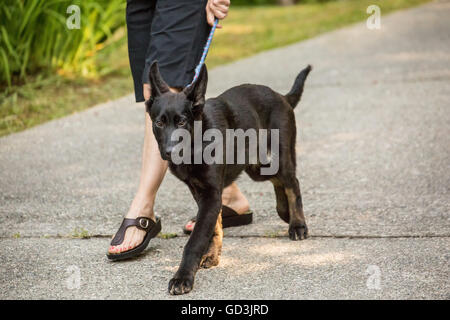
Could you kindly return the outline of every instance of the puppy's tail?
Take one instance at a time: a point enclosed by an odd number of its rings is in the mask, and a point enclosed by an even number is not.
[[[292,107],[293,108],[295,108],[298,103],[299,102],[302,95],[305,81],[308,75],[312,69],[312,65],[308,65],[305,69],[302,70],[296,78],[294,83],[289,93],[285,95],[285,97],[288,102]]]

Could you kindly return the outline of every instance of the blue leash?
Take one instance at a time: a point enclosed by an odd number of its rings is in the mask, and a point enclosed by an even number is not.
[[[212,27],[206,43],[201,57],[200,61],[195,70],[195,74],[191,83],[186,86],[190,87],[197,79],[204,63],[211,44],[213,36],[217,26],[219,20],[216,18]]]

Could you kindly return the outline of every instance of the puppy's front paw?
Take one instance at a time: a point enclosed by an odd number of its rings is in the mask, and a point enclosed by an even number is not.
[[[289,238],[292,240],[303,240],[307,238],[308,236],[308,229],[305,223],[297,223],[295,224],[290,224],[288,234],[289,232]]]
[[[194,279],[193,277],[187,276],[176,276],[170,280],[168,288],[170,294],[175,295],[179,295],[188,293],[193,289]]]

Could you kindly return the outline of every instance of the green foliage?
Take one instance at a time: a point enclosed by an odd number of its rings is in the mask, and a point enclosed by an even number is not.
[[[271,5],[276,4],[277,0],[231,0],[231,5],[232,7],[237,6],[244,6],[263,5]]]
[[[124,15],[125,1],[119,0],[97,0],[93,1],[69,0],[6,0],[0,7],[0,83],[9,87],[14,83],[20,83],[25,81],[27,75],[38,72],[49,74],[57,69],[59,73],[74,74],[80,74],[87,77],[95,76],[104,71],[96,53],[111,51],[112,44],[117,44],[122,39],[124,34],[114,34],[125,22]],[[66,9],[71,5],[79,5],[81,13],[81,28],[69,30],[66,24],[66,20],[69,16]]]
[[[268,5],[273,5],[278,4],[282,1],[278,0],[232,0],[231,3],[232,6],[249,6]],[[297,4],[312,3],[320,3],[332,1],[337,1],[335,0],[294,0],[293,2]]]
[[[177,234],[175,233],[162,233],[162,232],[158,234],[158,237],[162,239],[169,239],[177,237]]]
[[[82,228],[75,228],[70,236],[70,237],[80,239],[87,239],[91,237],[88,231]]]

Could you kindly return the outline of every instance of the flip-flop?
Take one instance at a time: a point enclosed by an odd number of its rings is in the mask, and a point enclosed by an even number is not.
[[[116,246],[120,245],[123,241],[125,236],[126,229],[132,226],[134,226],[141,230],[143,230],[148,234],[146,234],[142,243],[134,248],[120,253],[107,253],[107,257],[111,260],[115,260],[113,261],[128,259],[134,257],[138,255],[147,247],[150,240],[155,237],[161,230],[161,218],[156,216],[156,222],[146,217],[138,217],[135,219],[125,218],[115,236],[111,241],[111,245]]]
[[[252,223],[253,212],[250,210],[241,214],[239,214],[234,210],[227,206],[222,205],[222,227],[225,228],[247,225]],[[193,231],[186,228],[187,223],[183,228],[183,232],[186,234],[189,234]],[[197,217],[193,217],[193,218],[189,220],[195,223]]]

